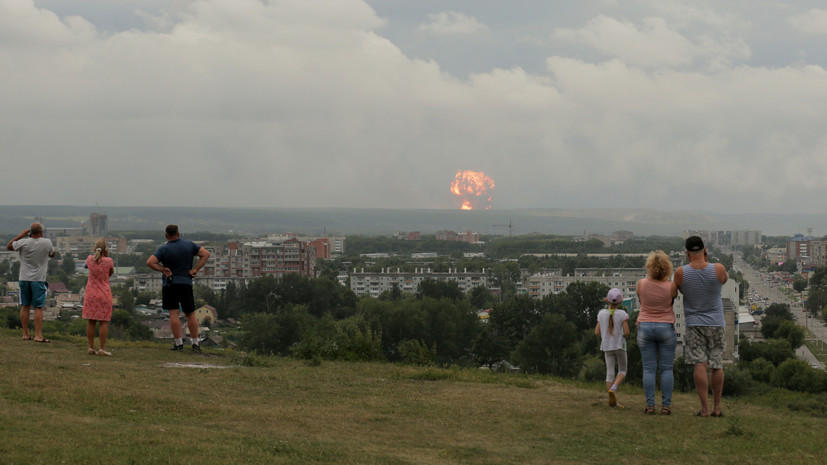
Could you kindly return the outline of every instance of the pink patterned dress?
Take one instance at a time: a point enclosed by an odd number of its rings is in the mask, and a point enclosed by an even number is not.
[[[86,265],[89,271],[88,279],[85,293],[82,317],[87,320],[110,321],[113,307],[113,300],[109,282],[110,270],[113,269],[114,263],[112,259],[108,257],[100,257],[96,263],[93,255],[89,255],[86,260]]]

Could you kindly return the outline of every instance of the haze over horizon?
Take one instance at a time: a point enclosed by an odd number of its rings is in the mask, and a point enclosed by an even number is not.
[[[16,64],[0,74],[0,142],[7,171],[0,186],[0,203],[8,205],[196,206],[201,207],[459,209],[463,201],[449,191],[458,170],[482,171],[492,179],[491,209],[653,209],[659,211],[706,211],[727,214],[826,214],[827,137],[822,127],[827,115],[827,7],[814,0],[782,2],[644,1],[524,2],[437,0],[402,2],[387,0],[122,0],[0,0],[0,61]]]

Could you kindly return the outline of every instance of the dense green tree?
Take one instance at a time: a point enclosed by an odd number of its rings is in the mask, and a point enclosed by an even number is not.
[[[797,324],[784,319],[774,333],[774,337],[788,340],[793,350],[796,350],[803,345],[805,337],[805,332],[803,328]]]
[[[761,342],[752,342],[746,339],[741,340],[739,346],[739,357],[742,362],[750,362],[762,358],[770,362],[776,367],[786,360],[795,357],[795,353],[789,340],[776,338]]]
[[[464,294],[459,288],[458,284],[454,281],[444,281],[428,278],[423,280],[418,284],[417,293],[416,292],[417,298],[429,297],[438,300],[443,298],[447,298],[455,302],[464,298]]]
[[[128,285],[124,285],[120,286],[116,286],[111,289],[113,296],[118,296],[119,308],[125,310],[130,313],[134,312],[135,306],[135,297],[132,291]]]
[[[810,279],[810,286],[816,286],[827,285],[827,266],[823,266],[815,269],[811,278]]]
[[[197,306],[206,304],[211,306],[214,308],[219,309],[220,305],[220,296],[211,287],[197,284],[193,288],[193,292],[196,303]],[[155,298],[154,296],[149,298]]]
[[[242,316],[242,325],[245,331],[241,344],[243,348],[263,354],[272,354],[287,355],[291,346],[301,341],[302,336],[308,328],[312,327],[314,320],[304,306],[288,304],[274,313],[250,313]]]
[[[520,341],[522,341],[532,328],[538,325],[542,319],[542,315],[538,309],[538,301],[526,295],[521,295],[510,299],[497,306],[490,312],[489,323],[499,335],[506,338],[509,342],[510,350],[513,350]]]
[[[827,390],[827,373],[821,370],[816,370],[812,368],[805,362],[794,358],[790,358],[779,365],[772,375],[771,381],[773,385],[791,390],[804,392],[817,393],[821,393]]]
[[[135,306],[148,306],[151,300],[158,298],[157,293],[152,291],[140,291],[135,298]],[[197,288],[198,286],[194,286]]]
[[[811,285],[808,294],[806,305],[807,310],[810,315],[817,316],[822,313],[827,303],[827,284],[820,284],[815,286]]]
[[[61,261],[61,270],[68,276],[72,276],[75,272],[75,261],[73,255],[70,253],[65,253]]]
[[[795,292],[797,292],[801,293],[807,286],[807,280],[800,276],[796,276],[793,282],[792,286]]]
[[[495,264],[492,269],[492,275],[495,285],[502,287],[504,282],[517,283],[520,281],[521,275],[520,267],[518,263],[514,261],[502,261]]]
[[[597,320],[597,313],[602,309],[607,307],[606,296],[610,288],[602,283],[594,282],[578,282],[567,285],[566,292],[570,300],[573,312],[572,319],[568,320],[573,322],[580,331],[594,326]]]
[[[565,320],[563,316],[558,314],[546,314],[539,325],[532,329],[529,333],[517,346],[514,356],[514,361],[523,370],[530,373],[541,373],[570,378],[574,378],[580,371],[580,357],[576,349],[577,331],[573,324]]]
[[[494,365],[508,357],[510,350],[508,338],[500,334],[493,325],[488,324],[484,324],[477,336],[473,344],[472,349],[473,357],[477,365],[484,365],[493,369]]]
[[[765,317],[778,317],[782,319],[790,321],[794,321],[794,316],[788,304],[778,303],[774,303],[765,309]]]
[[[749,362],[744,361],[743,359],[739,360],[739,366],[745,367],[750,373],[754,380],[765,383],[770,383],[775,367],[771,362],[762,357],[760,357]]]
[[[485,309],[490,308],[496,303],[496,298],[486,286],[479,285],[471,289],[468,295],[469,301],[474,308],[479,309]]]

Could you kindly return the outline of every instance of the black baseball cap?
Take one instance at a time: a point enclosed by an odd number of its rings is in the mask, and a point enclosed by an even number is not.
[[[702,239],[698,236],[691,236],[686,239],[685,244],[686,250],[692,252],[698,251],[704,249],[704,244]]]

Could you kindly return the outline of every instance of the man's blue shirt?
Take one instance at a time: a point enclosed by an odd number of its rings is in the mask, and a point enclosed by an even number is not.
[[[164,278],[163,286],[170,284],[183,284],[192,285],[193,281],[190,272],[193,266],[193,259],[197,254],[201,247],[188,240],[178,238],[168,242],[157,250],[154,255],[162,265],[168,268],[172,271],[172,280]]]

